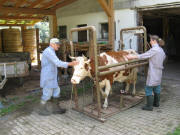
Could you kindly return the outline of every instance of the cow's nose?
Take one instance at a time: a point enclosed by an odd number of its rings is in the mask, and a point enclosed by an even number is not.
[[[71,83],[74,84],[76,84],[76,81],[73,79],[71,79]]]

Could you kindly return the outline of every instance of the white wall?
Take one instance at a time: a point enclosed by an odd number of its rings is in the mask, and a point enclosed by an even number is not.
[[[137,11],[128,9],[124,9],[122,10],[116,10],[115,13],[116,30],[116,35],[115,46],[115,50],[119,49],[119,43],[118,43],[120,39],[120,30],[123,28],[133,27],[137,26],[136,20],[137,14],[136,16],[136,12]],[[137,49],[136,45],[137,41],[136,38],[130,34],[125,34],[124,36],[123,34],[124,39],[125,49],[129,49],[130,47],[129,40],[132,39],[131,46],[132,44],[132,49],[138,50]]]
[[[103,12],[96,12],[98,13],[93,13],[78,15],[75,16],[61,17],[58,18],[58,26],[62,25],[66,25],[67,27],[68,39],[71,28],[74,28],[78,26],[76,25],[83,24],[87,24],[88,26],[92,25],[96,27],[97,33],[97,40],[101,38],[100,35],[100,23],[108,22],[108,19],[105,13]],[[120,40],[120,31],[122,28],[135,27],[136,25],[136,11],[128,9],[125,9],[121,10],[117,10],[115,11],[115,15],[116,31],[115,50],[119,49],[119,45],[118,41]],[[126,39],[124,43],[125,43],[125,49],[128,49],[130,45],[129,44],[129,39],[132,38],[132,42],[131,44],[133,49],[137,50],[136,43],[136,38],[130,37],[130,35],[124,35],[125,39]],[[77,41],[78,40],[77,33],[74,33],[73,36],[73,41]],[[127,38],[128,37],[130,38]]]
[[[100,37],[99,33],[100,27],[100,23],[107,22],[108,22],[108,19],[105,13],[103,12],[98,12],[96,13],[92,13],[80,15],[73,16],[63,17],[59,17],[57,21],[58,21],[58,26],[62,25],[66,25],[67,26],[67,30],[68,38],[69,38],[70,29],[78,27],[76,26],[82,24],[87,24],[87,26],[88,26],[92,25],[96,27],[97,32],[97,36],[98,40]],[[78,40],[77,33],[74,33],[73,36],[73,40],[76,41]]]
[[[120,9],[135,8],[139,7],[150,6],[160,4],[165,4],[169,3],[180,2],[180,0],[114,0],[114,7],[116,10]]]
[[[180,2],[180,0],[138,0],[135,2],[135,6],[139,7],[143,6],[147,6],[159,4],[163,4],[176,2]]]

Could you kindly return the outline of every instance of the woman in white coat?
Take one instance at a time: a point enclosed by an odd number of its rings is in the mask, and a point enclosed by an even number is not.
[[[147,104],[141,109],[146,110],[152,111],[153,110],[153,106],[155,107],[159,107],[160,96],[161,88],[161,82],[163,66],[163,62],[165,59],[165,54],[162,48],[160,47],[164,45],[164,41],[161,39],[156,35],[150,35],[150,43],[152,47],[151,49],[146,52],[142,54],[140,54],[136,56],[132,55],[127,55],[128,59],[134,59],[138,58],[139,59],[143,59],[148,58],[149,60],[149,65],[147,78],[146,82],[145,91],[147,99]],[[154,92],[154,96],[153,98],[153,94]]]

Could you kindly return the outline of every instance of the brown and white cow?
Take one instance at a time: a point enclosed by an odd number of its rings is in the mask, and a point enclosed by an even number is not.
[[[120,82],[126,82],[126,87],[125,89],[128,93],[130,84],[133,83],[133,90],[132,94],[135,95],[136,91],[135,86],[137,78],[137,68],[132,68],[134,69],[128,69],[126,70],[113,73],[100,77],[99,83],[100,87],[101,94],[105,97],[105,100],[103,106],[105,108],[109,107],[108,106],[108,96],[111,90],[113,82],[117,81]],[[95,73],[94,64],[95,64],[93,59],[88,59],[84,56],[80,57],[71,57],[71,59],[75,59],[80,62],[79,63],[78,65],[74,66],[74,71],[73,75],[71,79],[71,83],[74,84],[79,84],[81,80],[88,76],[89,77],[93,79],[95,78]],[[129,54],[133,54],[137,55],[137,53],[133,50],[125,50],[123,51],[114,52],[116,51],[107,52],[102,52],[98,58],[99,66],[103,66],[118,63],[128,61],[127,57],[125,57]],[[113,70],[117,68],[121,68],[122,67],[126,65],[124,65],[122,66],[120,66],[107,69],[106,70]],[[105,88],[105,91],[103,91],[103,88]],[[104,71],[106,71],[105,70],[101,70]]]

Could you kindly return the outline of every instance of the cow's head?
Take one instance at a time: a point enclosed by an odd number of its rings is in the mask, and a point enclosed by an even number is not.
[[[90,76],[90,69],[89,71],[90,67],[89,64],[90,60],[89,60],[84,56],[80,57],[69,57],[73,60],[79,61],[79,64],[74,66],[74,71],[73,75],[71,79],[71,83],[74,84],[79,84],[81,80],[83,80],[85,77]]]

